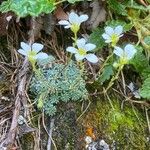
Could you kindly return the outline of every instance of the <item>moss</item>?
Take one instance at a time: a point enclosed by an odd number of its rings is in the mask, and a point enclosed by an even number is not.
[[[53,138],[56,144],[57,148],[57,149],[62,150],[70,150],[81,149],[83,143],[81,141],[81,134],[83,133],[81,127],[82,127],[80,123],[79,125],[78,122],[76,122],[78,110],[77,109],[81,106],[77,103],[70,102],[68,103],[63,105],[58,109],[59,111],[55,117],[55,129],[57,130],[53,130]]]
[[[95,129],[95,136],[97,139],[100,138],[105,138],[107,142],[111,145],[115,142],[115,148],[120,150],[121,149],[125,149],[132,150],[136,149],[137,150],[143,150],[147,149],[150,145],[148,145],[147,139],[148,135],[147,135],[145,130],[147,127],[147,123],[143,117],[139,110],[136,109],[129,105],[124,105],[124,109],[121,109],[119,101],[116,100],[112,101],[113,107],[115,108],[112,108],[108,102],[109,101],[105,101],[99,100],[95,105],[91,106],[90,110],[88,111],[86,115],[81,122],[84,126],[85,127],[89,127],[89,126]]]
[[[34,148],[34,139],[32,134],[30,133],[23,135],[20,139],[21,144],[22,148],[22,150],[33,150]]]

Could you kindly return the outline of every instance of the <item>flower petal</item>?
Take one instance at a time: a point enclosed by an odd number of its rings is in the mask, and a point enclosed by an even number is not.
[[[60,25],[70,25],[70,23],[66,20],[62,20],[58,22]]]
[[[36,52],[37,53],[42,50],[44,46],[42,44],[38,43],[34,43],[33,45],[32,43],[32,50]]]
[[[80,23],[84,22],[84,21],[88,20],[89,16],[88,18],[88,15],[81,15],[79,18]]]
[[[123,34],[122,34],[118,36],[120,37],[119,38],[123,36]]]
[[[23,55],[26,56],[27,56],[27,51],[23,50],[24,49],[19,49],[18,52]]]
[[[69,47],[65,50],[72,53],[77,53],[77,49],[73,47]]]
[[[75,53],[75,57],[77,61],[80,61],[84,59],[85,57],[85,55],[81,55],[77,53],[76,55]]]
[[[125,49],[125,53],[128,59],[134,58],[133,57],[136,52],[136,50],[134,46],[130,44],[127,44],[124,49]]]
[[[124,52],[122,48],[116,46],[114,52],[117,56],[122,57],[124,56]]]
[[[102,33],[102,37],[106,40],[111,39],[111,38],[108,34],[104,33],[103,35]]]
[[[90,51],[96,48],[96,45],[95,44],[87,43],[89,44],[85,44],[84,48],[86,51]]]
[[[109,39],[104,42],[106,43],[111,43],[112,42],[111,39]]]
[[[114,32],[118,35],[122,34],[123,32],[123,27],[120,25],[118,26],[114,29]]]
[[[105,28],[105,30],[106,34],[110,35],[114,34],[114,29],[113,28],[108,26],[108,27]]]
[[[38,53],[35,57],[36,59],[40,59],[39,60],[48,58],[48,55],[45,53],[42,52]]]
[[[77,40],[77,44],[78,48],[84,48],[86,41],[84,38],[79,39]]]
[[[69,15],[69,22],[72,24],[80,24],[79,16],[74,12],[71,12]]]
[[[29,44],[22,42],[21,43],[21,48],[26,51],[29,52],[27,51],[31,51],[31,46]]]
[[[97,63],[98,61],[98,57],[94,54],[88,54],[84,57],[90,62],[93,63]]]
[[[71,25],[67,25],[63,27],[66,29],[71,28]]]

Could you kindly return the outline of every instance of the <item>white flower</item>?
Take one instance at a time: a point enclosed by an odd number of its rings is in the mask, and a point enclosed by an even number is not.
[[[99,143],[100,146],[103,147],[104,150],[110,150],[109,147],[109,145],[102,139]]]
[[[129,60],[133,58],[136,52],[137,51],[133,45],[129,44],[127,44],[124,49],[123,49],[119,47],[115,47],[114,53],[121,58],[120,59],[120,60],[122,64],[124,64],[128,63]]]
[[[21,49],[18,50],[19,53],[27,57],[28,57],[29,60],[33,59],[32,60],[40,59],[38,60],[43,59],[45,59],[49,56],[45,53],[41,52],[38,52],[42,50],[44,46],[43,45],[38,43],[34,43],[30,46],[29,44],[22,42],[21,43]]]
[[[26,122],[26,119],[21,115],[19,115],[18,118],[17,122],[19,122],[17,123],[21,125]]]
[[[132,81],[127,87],[128,87],[134,96],[136,98],[140,99],[141,98],[139,89],[136,89],[135,85],[134,85]]]
[[[90,144],[92,142],[92,138],[90,136],[86,136],[85,138],[85,142],[88,144]]]
[[[64,25],[64,28],[68,29],[66,28],[71,28],[72,31],[76,33],[76,31],[77,33],[80,28],[80,24],[88,19],[88,15],[82,15],[78,16],[75,12],[71,12],[68,17],[68,21],[66,20],[62,20],[58,22],[60,25]]]
[[[66,49],[67,51],[75,54],[75,57],[77,61],[80,61],[86,58],[87,60],[93,63],[97,63],[98,61],[98,59],[96,55],[92,54],[88,54],[86,53],[96,48],[97,47],[93,44],[89,43],[86,44],[86,41],[83,37],[82,39],[78,39],[77,42],[77,46],[78,48],[73,47],[69,47]]]
[[[112,46],[116,46],[116,45],[119,40],[119,38],[123,36],[122,32],[123,34],[123,27],[120,25],[114,28],[110,27],[109,26],[105,28],[105,32],[106,33],[102,34],[102,36],[105,40],[106,43],[112,43]]]

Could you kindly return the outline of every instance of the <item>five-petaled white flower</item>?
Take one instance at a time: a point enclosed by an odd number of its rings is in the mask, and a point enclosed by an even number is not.
[[[105,28],[105,32],[106,33],[102,34],[102,36],[105,40],[106,43],[111,43],[113,47],[116,46],[116,45],[119,40],[119,38],[123,36],[122,32],[123,34],[123,27],[120,25],[114,28],[110,27],[109,26]]]
[[[49,56],[45,53],[41,52],[38,52],[42,50],[44,46],[42,44],[38,43],[33,43],[32,45],[26,44],[28,43],[21,42],[21,49],[18,50],[19,53],[27,57],[28,57],[29,61],[34,60],[40,59],[38,60],[43,59],[45,59]]]
[[[127,44],[124,49],[121,48],[116,46],[114,52],[116,55],[120,57],[120,63],[124,65],[125,64],[127,64],[129,60],[133,58],[136,52],[137,51],[133,45],[129,44]]]
[[[75,57],[77,61],[80,61],[86,58],[87,60],[93,63],[97,63],[98,61],[98,59],[96,55],[92,54],[88,54],[86,53],[96,48],[96,45],[90,43],[86,43],[86,41],[83,37],[82,39],[78,39],[76,43],[77,43],[77,46],[78,48],[73,47],[69,47],[66,49],[67,51],[75,54]]]
[[[71,12],[68,17],[68,21],[66,20],[62,20],[58,22],[60,25],[64,25],[64,28],[69,28],[75,33],[77,33],[80,28],[80,24],[88,19],[88,15],[82,15],[78,16],[75,12]]]

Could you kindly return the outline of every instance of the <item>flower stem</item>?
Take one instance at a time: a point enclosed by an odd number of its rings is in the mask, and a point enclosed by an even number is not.
[[[66,1],[67,0],[64,0],[54,3],[54,5],[57,5],[61,3]]]
[[[109,60],[113,55],[113,53],[111,53],[104,62],[102,66],[98,72],[99,75],[100,73],[106,65]]]
[[[84,64],[81,60],[79,63],[78,61],[78,64],[80,68],[80,73],[83,74],[84,70]]]
[[[115,76],[113,76],[107,87],[105,91],[106,92],[111,88],[114,83],[115,80],[118,79],[120,73],[123,68],[124,65],[121,65],[118,70]]]
[[[77,32],[74,32],[74,36],[73,40],[74,40],[73,46],[75,47],[77,44]]]

